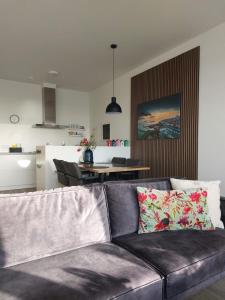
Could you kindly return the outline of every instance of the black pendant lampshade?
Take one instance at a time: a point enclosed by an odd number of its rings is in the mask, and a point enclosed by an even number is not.
[[[115,56],[114,51],[117,47],[117,45],[116,44],[112,44],[111,47],[113,51],[113,97],[111,97],[111,102],[106,108],[106,113],[108,114],[112,113],[113,114],[118,113],[122,113],[122,110],[120,106],[116,101],[116,97],[114,95],[114,61]]]
[[[106,109],[106,113],[122,113],[122,110],[120,106],[116,101],[116,97],[112,97],[111,99],[111,103],[109,104],[108,105]]]

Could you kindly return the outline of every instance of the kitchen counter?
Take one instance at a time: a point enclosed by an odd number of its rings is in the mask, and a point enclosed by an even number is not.
[[[32,151],[28,152],[13,153],[5,152],[0,152],[0,191],[19,189],[34,188],[36,185],[36,152]]]
[[[36,151],[32,151],[34,152],[0,152],[0,155],[36,155]]]

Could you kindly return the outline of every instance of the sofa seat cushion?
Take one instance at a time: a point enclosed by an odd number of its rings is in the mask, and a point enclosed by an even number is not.
[[[208,279],[212,276],[224,271],[225,269],[225,230],[217,229],[214,231],[199,231],[191,230],[169,231],[150,233],[140,235],[136,234],[132,234],[114,239],[113,241],[141,258],[152,266],[162,274],[165,278],[166,286],[165,293],[165,297],[169,299],[197,285],[201,282]]]
[[[162,300],[162,281],[160,276],[150,267],[144,262],[117,245],[110,243],[103,243],[89,246],[75,250],[33,261],[28,262],[8,268],[0,269],[0,300],[72,300],[89,299],[87,300],[116,299],[130,300],[135,299],[147,299]]]

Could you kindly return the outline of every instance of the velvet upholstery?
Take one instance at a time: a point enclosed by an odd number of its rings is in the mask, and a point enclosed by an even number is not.
[[[32,260],[78,248],[91,244],[108,241],[110,240],[108,217],[106,205],[105,192],[102,185],[97,184],[91,186],[66,188],[49,191],[39,192],[24,194],[0,195],[0,235],[1,245],[0,260],[4,252],[5,257],[4,262],[4,267]]]
[[[209,279],[205,280],[198,284],[192,287],[181,294],[179,294],[171,298],[167,299],[170,300],[184,300],[182,299],[190,300],[189,297],[197,293],[202,290],[211,286],[216,283],[216,282],[222,280],[224,277],[225,279],[225,270],[224,272],[217,274],[213,276],[209,277]],[[198,298],[202,300],[201,296],[198,295],[196,298],[198,299]],[[206,299],[204,300],[217,300],[212,298]],[[213,287],[212,287],[213,289],[215,288]],[[166,299],[165,297],[164,299]],[[221,300],[221,298],[219,299]],[[210,298],[210,295],[209,296]]]
[[[111,243],[101,243],[49,257],[22,264],[8,268],[0,269],[0,300],[103,300],[110,299],[133,300],[147,300],[151,299],[158,300],[162,300],[162,281],[159,275],[154,271],[144,262],[120,247]]]
[[[139,208],[137,200],[137,194],[136,187],[139,186],[164,190],[170,190],[171,188],[169,179],[162,178],[164,179],[151,179],[137,180],[125,181],[111,182],[105,183],[107,197],[109,209],[110,222],[111,228],[111,233],[113,238],[124,235],[136,232],[138,230]]]
[[[214,231],[196,231],[192,230],[176,231],[168,231],[137,235],[136,233],[114,239],[114,242],[123,247],[147,262],[162,274],[165,278],[166,285],[165,292],[166,290],[165,297],[169,299],[183,293],[189,289],[214,276],[225,271],[225,231],[221,229],[218,229]]]
[[[65,169],[63,164],[63,160],[53,159],[53,161],[55,165],[57,173],[58,181],[60,183],[65,186],[68,186],[69,184],[68,178],[65,175]]]
[[[188,231],[161,232],[157,233],[137,235],[139,210],[136,198],[136,186],[143,186],[161,189],[171,189],[169,178],[164,179],[149,179],[115,182],[109,182],[103,185],[97,184],[83,187],[79,186],[48,191],[15,195],[0,195],[0,300],[96,300],[111,299],[134,300],[179,300],[225,276],[225,230],[218,230],[210,232]],[[110,243],[110,231],[108,213],[110,218],[114,243]],[[221,203],[223,219],[225,209],[224,200]]]
[[[221,206],[220,204],[221,212],[221,219],[224,225],[225,228],[225,197],[221,197],[220,200],[220,202]]]

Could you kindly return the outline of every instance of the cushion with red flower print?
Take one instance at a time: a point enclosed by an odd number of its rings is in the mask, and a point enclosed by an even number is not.
[[[158,231],[171,230],[191,229],[202,230],[213,230],[214,228],[208,213],[207,198],[207,191],[202,189],[192,189],[184,191],[175,190],[167,191],[137,187],[138,197],[138,201],[140,209],[139,228],[138,233],[146,233]]]

